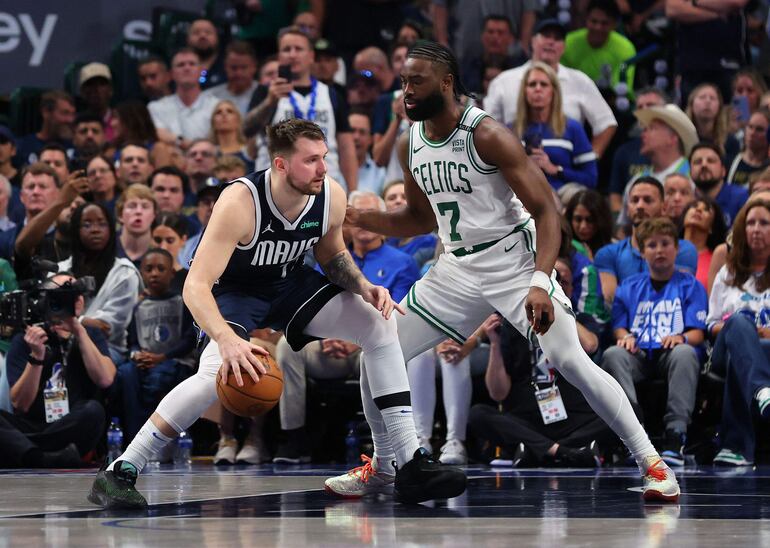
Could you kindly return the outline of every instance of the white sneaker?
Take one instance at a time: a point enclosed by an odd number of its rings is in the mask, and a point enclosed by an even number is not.
[[[270,461],[269,455],[262,439],[260,438],[256,440],[251,440],[247,439],[235,458],[237,463],[258,464]]]
[[[228,465],[235,464],[236,462],[237,440],[234,438],[220,438],[217,452],[214,457],[214,465]]]
[[[369,494],[391,491],[395,480],[395,472],[379,471],[372,466],[372,459],[365,455],[360,455],[364,465],[353,469],[342,475],[330,478],[325,481],[325,490],[336,496],[349,499],[357,499]],[[379,465],[384,467],[384,464],[379,464],[379,457],[377,461]]]
[[[664,462],[662,459],[658,459],[649,467],[646,473],[643,477],[643,498],[647,501],[658,501],[677,502],[680,494],[680,489],[674,473]]]
[[[466,450],[462,442],[456,439],[450,439],[441,447],[439,460],[442,464],[451,465],[463,465],[467,464],[468,459]]]

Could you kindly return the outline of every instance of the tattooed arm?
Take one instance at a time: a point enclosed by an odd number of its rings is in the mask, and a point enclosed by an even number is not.
[[[314,248],[315,258],[322,266],[329,280],[333,283],[353,293],[361,295],[364,300],[379,310],[386,319],[390,317],[391,313],[395,309],[404,314],[404,310],[392,299],[389,292],[386,288],[371,284],[356,265],[346,248],[342,234],[342,225],[345,215],[346,201],[345,192],[339,184],[332,180],[331,185],[329,229]]]

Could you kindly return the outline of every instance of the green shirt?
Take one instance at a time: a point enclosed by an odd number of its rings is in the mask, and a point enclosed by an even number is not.
[[[611,31],[607,41],[601,48],[592,48],[587,41],[587,29],[583,28],[567,34],[565,41],[565,51],[560,63],[564,65],[582,71],[597,83],[602,77],[601,68],[604,64],[612,67],[612,74],[611,83],[613,87],[620,81],[620,65],[636,55],[636,50],[632,42],[622,35],[615,31]],[[633,91],[635,67],[631,65],[626,72],[626,80],[629,91],[629,96],[633,96]]]
[[[0,258],[0,294],[18,289],[17,281],[15,273],[12,267],[8,261]],[[9,347],[9,341],[7,340],[0,339],[0,352],[5,353]]]

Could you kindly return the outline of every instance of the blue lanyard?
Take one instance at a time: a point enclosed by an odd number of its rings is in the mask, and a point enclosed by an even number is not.
[[[295,118],[304,119],[310,121],[314,121],[316,116],[317,81],[315,78],[311,78],[311,87],[310,102],[306,116],[303,114],[298,104],[293,91],[289,94],[289,100],[293,108]]]

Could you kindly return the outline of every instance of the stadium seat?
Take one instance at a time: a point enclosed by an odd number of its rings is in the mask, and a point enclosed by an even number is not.
[[[20,136],[28,134],[38,130],[42,123],[42,118],[40,114],[40,101],[41,95],[49,90],[44,88],[22,86],[17,88],[11,93],[10,104],[10,115],[9,119],[10,127],[14,134]]]

